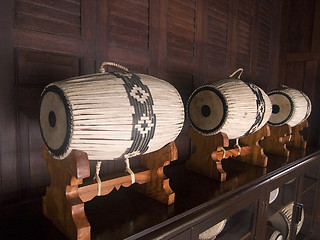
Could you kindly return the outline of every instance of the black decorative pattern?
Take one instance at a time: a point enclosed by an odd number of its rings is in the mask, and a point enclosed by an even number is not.
[[[135,112],[132,116],[132,130],[131,139],[133,142],[130,148],[126,149],[124,156],[132,157],[143,153],[147,151],[149,142],[153,138],[156,124],[156,117],[153,111],[153,105],[154,105],[151,93],[148,87],[142,83],[140,77],[133,73],[120,73],[112,73],[117,77],[122,78],[130,103],[130,105],[134,107],[134,112]]]
[[[252,91],[256,96],[256,103],[257,111],[256,118],[250,129],[243,135],[246,136],[256,131],[259,127],[264,118],[264,115],[266,110],[266,106],[265,101],[262,94],[261,90],[255,85],[247,82],[244,82]]]

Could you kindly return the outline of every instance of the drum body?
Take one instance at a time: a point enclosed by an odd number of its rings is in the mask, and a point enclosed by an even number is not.
[[[168,143],[175,140],[182,128],[184,121],[184,109],[182,100],[177,90],[167,82],[144,74],[122,73],[101,73],[73,78],[53,83],[47,86],[42,93],[40,108],[40,122],[41,134],[48,149],[52,156],[58,159],[63,159],[74,149],[85,151],[88,155],[89,160],[112,160],[124,157],[130,157],[158,150]]]
[[[199,132],[204,135],[212,135],[221,132],[226,133],[230,139],[233,139],[248,135],[256,131],[266,124],[271,113],[271,103],[266,93],[254,84],[248,83],[238,79],[225,79],[214,83],[202,86],[195,90],[191,95],[187,104],[187,115],[192,126]]]
[[[311,112],[311,102],[307,95],[300,91],[295,89],[284,86],[276,90],[269,92],[268,95],[272,103],[272,113],[270,118],[267,124],[274,126],[280,126],[286,124],[292,127],[302,122],[308,118]]]

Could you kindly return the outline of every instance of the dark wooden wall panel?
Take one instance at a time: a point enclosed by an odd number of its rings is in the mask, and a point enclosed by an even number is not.
[[[253,0],[238,1],[237,12],[236,11],[237,16],[237,22],[235,42],[236,42],[235,65],[236,68],[240,67],[244,68],[243,76],[247,78],[250,73],[251,69],[251,55],[252,45],[253,23]]]
[[[319,70],[320,56],[319,51],[320,37],[319,33],[320,23],[320,0],[302,1],[297,0],[291,1],[287,0],[283,2],[283,13],[281,33],[282,31],[281,43],[280,68],[279,84],[283,83],[291,87],[296,88],[306,93],[309,97],[313,105],[311,114],[308,120],[309,122],[309,134],[307,138],[310,145],[320,145],[319,136],[320,131],[319,128],[320,110],[317,104],[320,100],[318,92],[320,88],[317,80],[320,75]]]
[[[109,4],[109,26],[108,28],[109,32],[108,45],[111,46],[113,45],[139,51],[147,52],[149,48],[149,44],[148,40],[149,34],[149,0],[139,1],[119,0],[117,1],[111,1]]]
[[[73,36],[80,37],[81,29],[81,5],[80,0],[70,1],[61,0],[55,1],[33,0],[29,1],[23,0],[15,0],[15,24],[18,26],[32,29],[40,31],[64,35],[69,36]]]
[[[0,167],[1,172],[0,183],[1,200],[4,201],[4,194],[6,199],[16,199],[19,194],[19,173],[17,167],[17,151],[16,128],[15,95],[14,97],[14,75],[13,58],[12,39],[13,41],[12,32],[12,13],[13,5],[11,0],[0,8],[0,13],[2,17],[0,19],[1,36],[0,49],[1,80],[0,95],[0,111],[1,109],[0,118],[0,158],[1,162]]]
[[[210,81],[215,81],[227,77],[240,66],[244,68],[243,80],[254,82],[265,90],[280,83],[291,83],[291,79],[270,79],[278,74],[277,64],[280,48],[279,26],[281,21],[281,4],[276,0],[255,1],[251,0],[196,0],[104,0],[100,1],[68,0],[49,1],[39,0],[14,0],[0,9],[3,17],[0,23],[3,30],[0,46],[1,66],[0,74],[2,79],[0,91],[0,126],[2,130],[0,134],[0,185],[0,197],[4,200],[30,197],[33,189],[39,189],[33,194],[43,193],[44,187],[49,182],[47,170],[41,156],[42,142],[37,124],[39,96],[44,86],[50,82],[74,76],[98,72],[102,61],[115,61],[128,67],[135,72],[146,73],[167,80],[178,89],[185,104],[192,91],[197,87]],[[306,64],[296,63],[296,56],[288,63],[284,60],[283,74],[309,80],[302,87],[311,92],[316,81],[308,72],[312,70],[318,73],[318,61],[308,60]],[[190,153],[190,142],[188,138],[188,120],[176,142],[181,160],[186,159]],[[124,169],[123,161],[103,163],[102,173],[111,173]],[[310,27],[307,28],[308,37],[301,37],[299,46],[291,46],[291,50],[306,49],[303,43],[308,43],[310,48],[316,48],[314,42],[310,40]],[[295,36],[295,29],[302,29],[296,19],[286,29],[290,36]],[[313,3],[319,8],[318,0],[311,0],[303,9],[309,8]],[[312,28],[312,39],[319,34]],[[95,171],[95,162],[91,162],[91,172]],[[300,79],[292,82],[301,88]],[[313,17],[309,17],[303,21],[309,23]],[[299,10],[299,5],[292,4],[293,8]],[[304,60],[308,55],[299,55]],[[284,16],[294,16],[292,12]]]
[[[288,43],[287,47],[288,53],[307,52],[311,51],[313,28],[314,19],[315,11],[314,12],[316,0],[311,0],[307,1],[290,1],[290,11],[289,15],[290,21],[288,28]]]
[[[221,1],[208,1],[206,23],[206,49],[205,53],[206,71],[212,71],[212,69],[227,69],[228,51],[228,33],[230,29],[228,29],[229,17],[229,1],[219,0]]]
[[[284,84],[293,88],[299,89],[303,89],[304,81],[305,63],[303,62],[291,62],[293,63],[288,63],[286,67],[286,78]]]
[[[80,59],[74,56],[64,55],[46,51],[40,51],[31,49],[19,48],[15,48],[15,64],[16,91],[17,107],[31,118],[37,118],[39,113],[37,106],[39,105],[40,95],[45,85],[46,85],[52,82],[79,75],[80,73]]]
[[[148,0],[141,1],[121,0],[117,0],[115,1],[106,1],[107,3],[102,6],[106,9],[98,18],[98,22],[101,22],[103,29],[106,33],[101,38],[97,38],[98,47],[102,49],[97,49],[97,51],[101,51],[105,54],[99,54],[97,65],[106,60],[116,61],[124,65],[134,71],[143,73],[147,73],[148,71],[150,61],[149,42],[150,36],[149,32],[150,8],[150,1]],[[98,33],[99,36],[102,33]]]
[[[46,170],[46,164],[41,155],[39,154],[42,150],[42,138],[40,132],[38,120],[31,120],[29,123],[29,148],[30,170],[30,188],[32,189],[37,188],[50,183],[48,173]]]
[[[43,51],[39,51],[31,49],[26,49],[19,48],[15,49],[16,67],[16,77],[18,85],[39,85],[44,86],[54,81],[61,80],[67,77],[78,76],[80,73],[80,61],[79,57],[72,56],[59,54],[53,52]]]
[[[258,1],[257,19],[258,23],[258,34],[257,38],[258,42],[257,53],[255,83],[263,89],[267,90],[270,73],[269,74],[270,68],[270,62],[271,36],[271,32],[272,22],[271,24],[273,7],[272,1]]]
[[[195,12],[196,4],[194,0],[189,0],[185,1],[181,0],[172,0],[168,1],[167,20],[167,58],[169,62],[175,60],[182,61],[185,63],[193,63],[194,57],[195,35]]]

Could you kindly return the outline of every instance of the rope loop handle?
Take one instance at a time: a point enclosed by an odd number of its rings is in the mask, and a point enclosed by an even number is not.
[[[105,73],[105,67],[108,66],[116,67],[127,72],[129,72],[129,69],[119,64],[112,62],[103,62],[100,67],[100,73]]]
[[[237,73],[239,73],[238,77],[237,77],[239,80],[243,72],[243,68],[239,68],[239,69],[232,73],[229,77],[230,78],[234,77]]]

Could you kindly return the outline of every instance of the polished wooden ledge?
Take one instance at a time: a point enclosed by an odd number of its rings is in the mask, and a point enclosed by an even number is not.
[[[292,150],[289,158],[273,156],[269,157],[268,167],[264,168],[251,165],[230,159],[222,162],[229,174],[225,182],[220,182],[187,170],[182,162],[178,160],[165,168],[165,173],[170,179],[170,185],[176,195],[175,203],[169,206],[160,203],[137,192],[131,187],[127,188],[121,187],[119,191],[114,190],[108,196],[96,197],[91,201],[85,203],[85,212],[92,227],[91,234],[93,239],[136,239],[169,225],[212,205],[218,206],[222,201],[254,187],[271,178],[291,171],[295,171],[304,166],[320,160],[320,149],[307,149],[305,153],[299,150]],[[0,239],[67,239],[41,212],[41,198],[10,205],[0,207]]]

